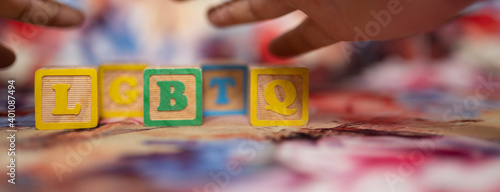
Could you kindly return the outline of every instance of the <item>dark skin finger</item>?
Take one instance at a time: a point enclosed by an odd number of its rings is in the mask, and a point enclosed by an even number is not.
[[[16,58],[14,53],[13,52],[2,45],[0,43],[0,68],[5,68],[9,66],[14,62]]]
[[[79,11],[75,9],[57,2],[49,0],[2,0],[0,3],[0,17],[8,19],[11,19],[34,24],[39,25],[51,26],[60,27],[66,27],[77,26],[83,23],[84,18],[83,14]]]
[[[60,27],[71,27],[80,25],[84,22],[84,17],[82,13],[75,9],[57,2],[49,0],[0,0],[0,18],[10,19],[33,24],[38,25]],[[15,60],[15,56],[12,51],[0,45],[0,68],[4,68],[10,66]]]
[[[381,40],[406,36],[429,30],[458,15],[459,12],[478,0],[421,0],[417,1],[407,0],[267,0],[261,4],[261,0],[236,0],[212,8],[209,12],[209,19],[214,25],[223,27],[274,18],[298,9],[303,12],[309,17],[304,24],[276,39],[270,46],[270,51],[278,57],[289,57],[294,56],[342,41],[356,41]]]

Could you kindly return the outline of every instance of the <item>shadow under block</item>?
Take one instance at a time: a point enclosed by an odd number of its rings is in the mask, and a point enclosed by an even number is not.
[[[143,117],[143,71],[148,66],[139,64],[136,65],[128,64],[122,65],[103,65],[99,67],[99,86],[100,116],[104,118],[125,117]]]
[[[247,110],[247,99],[248,95],[247,90],[248,71],[246,66],[228,65],[216,65],[212,66],[208,65],[202,67],[203,75],[203,115],[206,116],[235,115],[242,114],[246,114]]]
[[[93,68],[47,68],[37,70],[35,76],[35,112],[36,128],[41,130],[64,129],[72,129],[93,128],[98,125],[98,94],[97,71]]]
[[[148,68],[144,70],[144,124],[147,126],[196,126],[202,124],[202,73],[200,68]]]
[[[253,126],[298,126],[307,124],[309,117],[308,107],[309,89],[309,77],[307,68],[250,68],[250,121]]]

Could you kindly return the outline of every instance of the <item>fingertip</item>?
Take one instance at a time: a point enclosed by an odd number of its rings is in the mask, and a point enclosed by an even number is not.
[[[235,11],[240,9],[235,7],[234,1],[231,1],[224,4],[218,5],[209,9],[208,13],[208,18],[211,23],[215,26],[221,28],[233,26],[241,23],[237,21],[239,19],[236,19],[235,15]]]
[[[10,50],[0,45],[0,68],[4,68],[8,67],[14,63],[16,59],[16,57],[14,53]]]
[[[215,26],[218,27],[223,27],[227,25],[227,18],[223,15],[225,14],[223,8],[220,7],[222,6],[217,6],[209,9],[209,10],[207,13],[208,20]]]
[[[62,27],[77,27],[82,25],[84,21],[85,17],[83,13],[82,12],[72,8],[68,7],[63,7],[60,11],[58,17],[53,21],[51,25],[53,26]]]
[[[294,29],[284,34],[273,41],[270,45],[270,52],[279,57],[291,57],[296,56],[330,45],[338,42],[338,40],[334,39],[322,32],[318,25],[310,19],[306,19],[304,22]]]
[[[75,21],[73,26],[78,26],[76,27],[83,25],[83,24],[85,20],[85,16],[83,12],[78,10],[75,10],[76,14],[75,12],[76,16],[75,14]]]
[[[287,45],[287,43],[282,40],[278,39],[276,39],[269,44],[269,50],[271,54],[278,58],[283,59],[288,59],[292,57],[296,56],[301,53],[299,53],[289,48],[291,47]]]

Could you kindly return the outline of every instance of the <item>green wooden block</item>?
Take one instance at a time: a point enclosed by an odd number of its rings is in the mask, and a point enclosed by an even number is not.
[[[197,126],[202,124],[202,77],[201,68],[171,68],[166,67],[162,68],[148,68],[144,70],[144,122],[146,126]]]

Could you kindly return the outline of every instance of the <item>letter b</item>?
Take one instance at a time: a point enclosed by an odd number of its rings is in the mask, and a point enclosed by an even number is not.
[[[160,105],[157,109],[159,110],[157,111],[179,111],[185,109],[187,106],[187,97],[183,94],[185,90],[185,86],[182,82],[178,81],[159,81],[157,83],[160,88]],[[175,105],[172,105],[171,100],[175,100]],[[172,88],[175,90],[171,91],[171,89]]]

